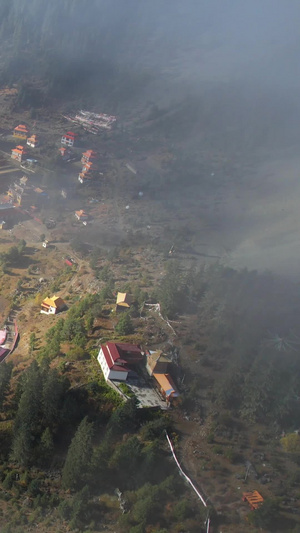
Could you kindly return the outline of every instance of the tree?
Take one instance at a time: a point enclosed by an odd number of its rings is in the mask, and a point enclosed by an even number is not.
[[[35,333],[31,333],[29,340],[29,354],[31,355],[35,349],[36,345],[36,337]]]
[[[51,431],[49,427],[47,427],[43,433],[41,437],[40,450],[40,456],[44,465],[47,465],[49,461],[52,457],[54,449],[53,437]]]
[[[162,281],[159,288],[158,293],[158,297],[162,308],[162,312],[170,318],[175,317],[179,312],[183,310],[185,303],[185,295],[182,276],[179,267],[176,263],[170,263],[167,269],[167,272]]]
[[[289,453],[300,454],[300,436],[296,433],[290,433],[280,439],[280,441],[283,447],[284,451]]]
[[[84,486],[88,476],[87,472],[88,472],[92,454],[93,424],[88,422],[87,416],[85,417],[80,424],[70,444],[67,455],[62,474],[62,484],[64,488],[78,489]]]
[[[22,385],[23,389],[19,403],[14,428],[14,436],[11,455],[12,459],[21,464],[28,464],[33,460],[32,451],[33,450],[40,431],[41,407],[42,383],[41,377],[37,363],[34,361],[30,366],[26,373]]]
[[[249,522],[253,525],[260,528],[270,528],[276,521],[278,514],[279,508],[279,504],[278,500],[272,499],[268,499],[264,500],[263,504],[259,508],[252,512],[248,515]]]
[[[53,429],[55,429],[59,423],[60,419],[61,408],[62,406],[64,395],[68,386],[67,381],[59,375],[56,369],[50,369],[44,377],[42,393],[41,399],[43,416],[43,422],[46,427],[48,426]]]
[[[134,327],[133,329],[133,324],[130,316],[128,312],[123,312],[115,328],[116,331],[121,335],[128,335],[132,333],[133,333]]]
[[[8,390],[10,383],[11,375],[13,366],[12,363],[5,363],[5,362],[0,365],[0,408],[2,408],[6,394]]]
[[[17,247],[18,251],[18,252],[21,256],[24,252],[27,244],[25,240],[23,239],[21,240],[20,240]]]
[[[109,422],[107,436],[113,436],[121,434],[126,431],[131,431],[135,430],[138,426],[138,422],[137,417],[138,416],[137,401],[134,397],[118,407],[113,413],[111,417]]]

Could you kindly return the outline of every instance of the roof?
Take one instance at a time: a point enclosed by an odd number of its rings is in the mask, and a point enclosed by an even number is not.
[[[22,124],[18,125],[18,126],[14,128],[14,131],[28,132],[28,127],[27,129],[26,125],[23,125]]]
[[[160,350],[156,350],[147,354],[147,364],[151,370],[151,371],[155,370],[157,363],[171,363],[171,362],[170,358],[163,354],[164,353]]]
[[[16,146],[13,150],[12,148],[12,152],[23,153],[27,152],[26,151],[25,147],[21,145]]]
[[[82,156],[89,158],[93,158],[97,156],[97,153],[95,151],[91,150],[88,150],[84,152],[83,151]]]
[[[83,210],[78,210],[80,211],[75,211],[75,214],[80,217],[86,217],[88,216],[86,212]]]
[[[75,132],[68,131],[65,135],[61,136],[63,137],[75,139],[77,136],[78,138],[78,134],[74,133]]]
[[[139,363],[142,359],[142,353],[140,347],[136,345],[117,343],[108,342],[104,345],[100,345],[109,368],[113,370],[120,370],[120,368],[124,371],[129,371],[126,365],[129,364],[135,364]]]
[[[44,306],[48,307],[52,307],[59,308],[65,306],[65,303],[62,298],[54,295],[52,298],[46,297],[43,301],[41,305]]]
[[[29,141],[36,142],[37,140],[37,136],[38,135],[34,134],[32,136],[27,138],[27,142]]]
[[[168,374],[160,374],[154,373],[153,375],[168,398],[170,396],[175,397],[179,395],[177,391],[170,375]]]
[[[258,508],[261,503],[263,503],[264,499],[261,495],[257,490],[255,490],[251,492],[247,492],[243,493],[243,500],[248,502],[254,509]]]
[[[116,304],[123,307],[129,308],[132,302],[132,297],[128,293],[124,293],[118,292],[117,295],[117,299]]]

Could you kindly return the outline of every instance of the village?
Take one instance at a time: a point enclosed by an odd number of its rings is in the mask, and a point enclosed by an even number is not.
[[[14,265],[4,273],[1,296],[3,300],[2,323],[7,335],[0,347],[4,361],[14,361],[16,377],[23,373],[45,344],[45,334],[61,320],[66,320],[70,311],[87,295],[104,294],[101,315],[94,318],[87,335],[87,348],[74,350],[72,343],[63,342],[60,355],[51,362],[53,368],[65,371],[73,388],[80,388],[88,376],[106,385],[124,402],[135,400],[138,408],[171,414],[178,432],[184,435],[178,449],[192,478],[199,480],[207,498],[214,492],[213,503],[227,509],[223,496],[223,478],[214,487],[211,480],[218,444],[209,443],[210,426],[204,428],[201,413],[190,414],[186,397],[193,374],[192,368],[198,360],[198,346],[202,341],[202,333],[197,331],[197,318],[181,315],[174,323],[161,314],[159,301],[151,296],[164,277],[167,265],[180,259],[187,269],[195,267],[198,252],[193,243],[186,253],[186,243],[192,240],[192,230],[186,240],[177,230],[180,220],[174,222],[174,230],[167,227],[174,213],[172,205],[162,209],[161,203],[151,196],[141,180],[151,165],[168,167],[174,158],[163,146],[159,163],[149,156],[145,162],[139,149],[135,155],[131,145],[120,156],[114,138],[120,134],[116,117],[91,112],[81,111],[56,117],[51,137],[34,121],[17,121],[15,127],[5,130],[0,137],[1,161],[0,246],[4,253],[20,241],[27,241],[23,267]],[[255,512],[269,495],[269,486],[258,491],[257,478],[247,473],[247,493],[239,483],[229,502],[244,516],[250,509]],[[244,467],[234,463],[228,465],[225,455],[217,462],[230,471],[234,488]],[[118,332],[118,325],[124,316],[132,316],[133,329],[129,332]],[[211,234],[217,232],[205,219],[195,218],[195,226]],[[185,366],[183,371],[176,355],[180,349]],[[195,395],[202,394],[209,396],[209,389],[200,388]],[[214,262],[215,254],[204,254],[205,260]],[[74,132],[65,125],[65,120],[73,122]],[[9,304],[10,293],[14,294],[14,305]],[[199,440],[206,442],[199,451]],[[222,446],[231,446],[221,438]],[[191,343],[198,336],[199,342]]]
[[[125,399],[127,398],[120,385],[125,384],[136,397],[141,407],[156,407],[166,409],[178,396],[178,391],[169,372],[173,361],[159,350],[144,351],[137,345],[117,343],[109,343],[100,347],[98,361],[106,381]],[[42,146],[43,142],[36,133],[31,133],[25,124],[19,124],[13,129],[12,139],[22,143],[11,149],[11,160],[18,163],[23,173],[21,177],[12,182],[1,198],[1,215],[0,228],[11,235],[16,225],[23,227],[27,220],[48,233],[43,235],[42,249],[56,248],[51,241],[50,232],[56,228],[56,221],[50,217],[42,220],[40,213],[47,210],[52,191],[50,187],[39,184],[33,175],[41,173],[40,160],[43,160]],[[80,153],[79,133],[68,131],[60,137],[60,146],[57,151],[63,163],[74,163],[82,167],[77,177],[78,182],[84,186],[103,177],[103,172],[99,171],[99,156],[94,149],[86,149]],[[73,118],[69,116],[65,118],[83,127],[84,131],[94,134],[99,134],[102,128],[110,131],[116,122],[116,117],[82,111]],[[41,302],[41,313],[54,315],[65,310],[67,306],[63,299],[55,295],[50,295]],[[129,293],[117,293],[116,312],[128,312],[134,300]],[[76,209],[73,218],[85,226],[94,218],[83,209]],[[40,148],[39,160],[33,158],[36,148]],[[62,184],[61,197],[67,199],[67,194]],[[73,262],[66,258],[67,266],[73,266]],[[8,168],[8,172],[14,169]]]

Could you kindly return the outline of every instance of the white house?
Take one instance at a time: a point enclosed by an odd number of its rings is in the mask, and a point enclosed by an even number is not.
[[[102,370],[105,380],[109,380],[126,381],[128,375],[131,371],[131,366],[140,363],[143,357],[140,347],[135,345],[107,342],[104,346],[102,344],[97,358]]]

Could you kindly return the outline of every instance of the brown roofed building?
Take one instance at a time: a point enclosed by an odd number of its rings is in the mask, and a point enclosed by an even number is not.
[[[151,376],[155,373],[165,374],[168,372],[168,368],[171,362],[171,361],[166,355],[165,356],[161,350],[157,350],[157,351],[150,352],[147,356],[146,369],[150,376]]]

